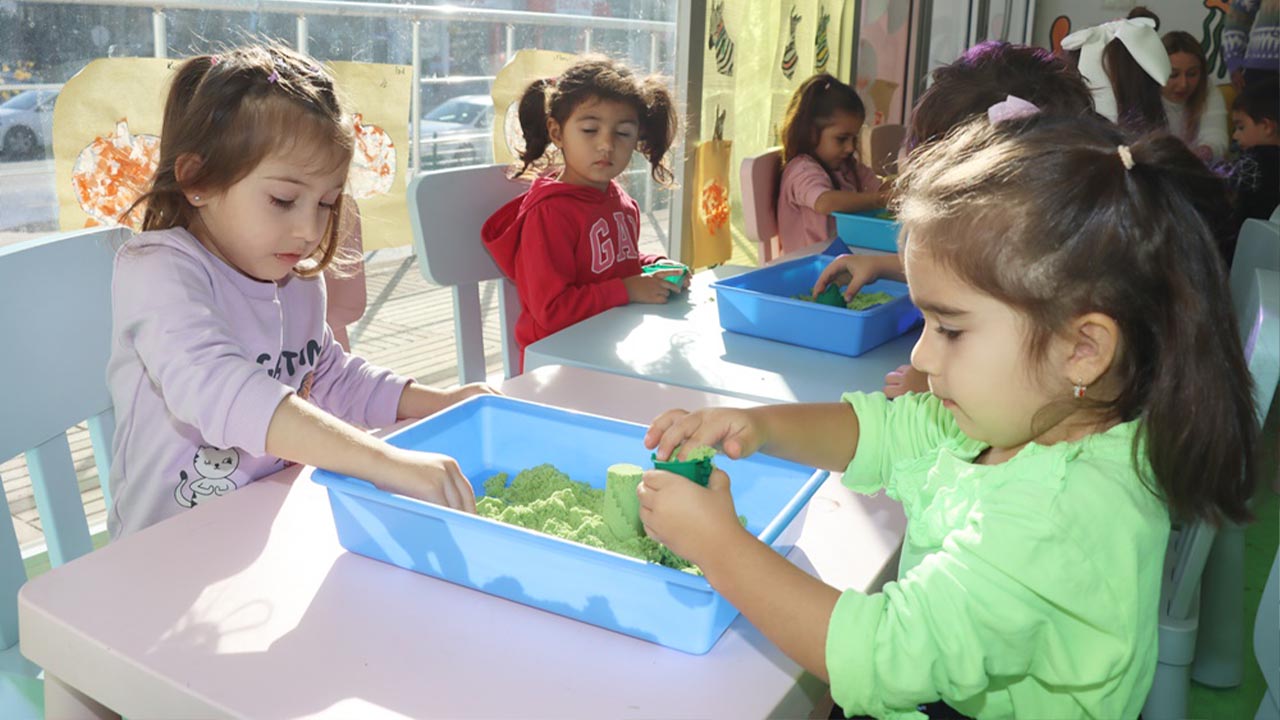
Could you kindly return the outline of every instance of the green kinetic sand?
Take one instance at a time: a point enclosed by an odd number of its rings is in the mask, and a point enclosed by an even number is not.
[[[810,294],[799,294],[792,296],[794,299],[834,306],[842,306],[852,310],[859,311],[890,302],[895,298],[887,292],[879,292],[869,293],[859,292],[851,300],[846,303],[838,288],[834,285],[828,285],[821,294],[816,298]]]
[[[634,491],[643,471],[636,465],[620,464],[609,467],[606,490],[597,489],[584,482],[574,481],[549,463],[521,471],[508,485],[508,474],[500,473],[484,481],[484,496],[477,499],[477,513],[481,516],[695,574],[701,574],[697,568],[644,534],[639,522],[639,505]]]

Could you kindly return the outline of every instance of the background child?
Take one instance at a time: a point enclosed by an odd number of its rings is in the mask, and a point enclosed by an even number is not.
[[[117,417],[110,482],[115,502],[108,521],[113,538],[130,533],[297,462],[366,478],[385,490],[474,511],[473,489],[451,457],[399,450],[348,424],[375,427],[426,415],[488,388],[474,384],[448,393],[423,387],[344,352],[325,323],[325,287],[321,273],[338,252],[341,196],[353,148],[353,132],[336,96],[331,77],[313,60],[274,43],[189,59],[178,68],[166,103],[158,168],[145,202],[144,230],[117,253],[113,286],[113,346],[107,377]]]
[[[1093,89],[1094,104],[1097,112],[1131,132],[1142,133],[1168,128],[1161,94],[1171,72],[1169,57],[1156,31],[1156,23],[1149,15],[1109,22],[1071,33],[1062,39],[1061,46],[1076,61],[1080,73]]]
[[[931,84],[915,105],[910,117],[904,149],[909,151],[941,139],[958,126],[978,115],[986,115],[993,106],[1011,102],[1009,96],[1028,102],[1042,114],[1069,116],[1094,115],[1091,94],[1079,73],[1045,49],[989,40],[974,46],[952,63],[934,70]],[[896,255],[849,254],[837,258],[822,272],[812,292],[817,295],[832,281],[846,286],[845,296],[850,299],[867,283],[882,277],[905,281],[901,259]],[[885,394],[895,398],[907,392],[927,392],[927,379],[907,364],[886,375]],[[904,167],[911,161],[899,163]]]
[[[761,450],[811,466],[844,471],[844,483],[860,493],[883,491],[902,502],[909,521],[897,580],[872,595],[825,586],[755,539],[738,524],[726,475],[717,471],[706,489],[665,472],[647,472],[639,492],[642,518],[650,535],[701,567],[710,583],[795,661],[831,683],[832,695],[847,714],[892,715],[940,699],[964,715],[988,717],[1138,717],[1157,662],[1157,610],[1170,517],[1243,520],[1254,483],[1253,448],[1257,432],[1248,373],[1213,235],[1191,199],[1203,183],[1221,182],[1177,139],[1166,135],[1128,145],[1114,126],[1097,119],[1038,115],[1018,125],[976,120],[914,157],[899,183],[898,216],[904,226],[904,256],[913,299],[925,313],[926,329],[912,353],[913,364],[928,375],[933,393],[888,400],[881,394],[848,393],[843,403],[668,412],[654,421],[644,441],[664,459],[678,446],[718,445],[734,459]],[[1078,182],[1082,167],[1090,169],[1090,182]]]
[[[663,159],[676,134],[677,116],[670,94],[660,76],[638,77],[624,65],[603,57],[591,57],[578,62],[556,79],[533,81],[520,99],[519,116],[525,147],[517,177],[532,168],[545,168],[548,145],[554,145],[563,163],[557,173],[536,178],[528,192],[500,208],[484,225],[481,238],[497,264],[515,284],[523,307],[514,332],[521,351],[532,342],[608,309],[633,302],[662,304],[683,287],[663,278],[680,270],[643,275],[640,268],[663,258],[638,253],[640,212],[637,204],[615,180],[627,168],[637,148],[648,159],[653,178],[666,186],[673,178]]]
[[[835,234],[835,221],[831,212],[852,212],[884,207],[888,198],[887,187],[883,192],[880,179],[856,157],[859,134],[865,119],[865,106],[851,87],[827,74],[817,74],[805,80],[792,95],[781,127],[783,172],[780,181],[777,207],[780,249],[784,253],[819,243],[828,243]]]
[[[1233,101],[1232,109],[1233,137],[1242,149],[1241,157],[1233,175],[1233,183],[1236,194],[1237,226],[1248,218],[1268,219],[1280,203],[1280,84],[1274,79],[1265,79],[1248,84]]]

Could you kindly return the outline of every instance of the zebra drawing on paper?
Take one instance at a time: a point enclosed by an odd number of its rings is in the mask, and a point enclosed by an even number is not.
[[[815,40],[815,53],[814,74],[826,72],[829,58],[828,35],[828,26],[831,16],[822,5],[818,19]]]
[[[716,65],[717,70],[721,75],[732,76],[734,68],[734,42],[727,32],[723,18],[724,0],[711,3],[711,22],[712,30],[708,36],[708,49],[715,51]]]
[[[795,12],[794,4],[791,9],[789,32],[789,39],[786,45],[782,56],[781,69],[785,77],[789,80],[793,78],[798,60],[796,49],[796,32],[797,26],[801,20],[801,16]]]

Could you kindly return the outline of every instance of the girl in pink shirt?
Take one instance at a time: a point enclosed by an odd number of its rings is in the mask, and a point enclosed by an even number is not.
[[[856,154],[857,142],[865,117],[865,107],[853,88],[827,74],[817,74],[804,81],[792,97],[782,124],[782,158],[784,167],[780,183],[778,205],[779,242],[783,253],[829,241],[835,234],[834,212],[853,212],[885,207],[888,190],[867,166],[858,161]]]
[[[149,191],[134,207],[144,209],[143,230],[117,252],[113,281],[113,345],[107,375],[117,419],[110,483],[114,499],[108,522],[113,538],[131,533],[278,471],[290,461],[364,478],[384,490],[474,512],[474,489],[451,457],[396,448],[360,429],[426,416],[468,396],[493,391],[477,384],[446,392],[423,386],[345,352],[325,322],[326,289],[323,273],[339,249],[344,188],[355,142],[351,121],[337,99],[332,77],[314,60],[274,43],[191,58],[178,66],[165,108],[158,167]]]

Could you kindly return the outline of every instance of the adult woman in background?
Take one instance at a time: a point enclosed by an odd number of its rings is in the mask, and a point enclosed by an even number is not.
[[[1227,113],[1223,96],[1211,84],[1205,72],[1207,64],[1204,52],[1199,42],[1191,35],[1182,31],[1171,31],[1163,35],[1162,42],[1169,57],[1171,72],[1162,92],[1162,101],[1170,133],[1181,138],[1205,162],[1222,159],[1228,146]]]

